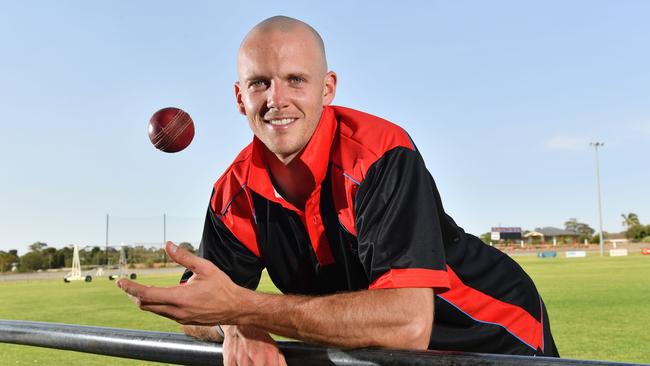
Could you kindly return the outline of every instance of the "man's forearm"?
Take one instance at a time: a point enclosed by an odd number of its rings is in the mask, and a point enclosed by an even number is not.
[[[253,325],[272,333],[304,341],[343,347],[377,347],[419,349],[427,349],[433,320],[433,290],[424,288],[405,288],[361,291],[324,296],[310,296],[276,295],[246,291],[241,296],[241,313],[237,318],[237,324],[246,325]]]
[[[323,296],[304,296],[276,295],[257,293],[237,285],[222,271],[209,261],[198,257],[168,242],[165,249],[173,260],[191,270],[195,274],[186,285],[165,288],[141,285],[123,278],[117,282],[118,286],[127,293],[140,308],[166,317],[185,325],[251,325],[266,331],[300,340],[342,347],[378,347],[416,349],[424,349],[428,346],[433,320],[433,291],[429,288],[412,288],[369,290]]]

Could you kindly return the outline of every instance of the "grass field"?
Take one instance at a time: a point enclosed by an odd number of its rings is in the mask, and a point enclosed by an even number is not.
[[[562,357],[629,362],[650,363],[650,354],[647,350],[650,342],[650,257],[636,255],[627,257],[601,258],[596,256],[575,259],[557,258],[544,260],[533,257],[520,257],[516,258],[536,282],[549,311],[554,336]],[[93,283],[74,282],[66,285],[60,280],[0,282],[0,319],[28,320],[176,332],[180,329],[176,323],[137,309],[111,281],[97,279]],[[143,365],[149,363],[144,362],[32,347],[0,344],[0,365],[109,365]],[[144,277],[138,281],[145,284],[174,285],[179,277],[174,275]],[[265,276],[261,286],[262,291],[274,291],[274,287]]]

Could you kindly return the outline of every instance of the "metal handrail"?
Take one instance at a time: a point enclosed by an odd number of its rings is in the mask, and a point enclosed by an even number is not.
[[[222,344],[200,341],[180,333],[156,332],[102,327],[13,320],[0,320],[0,342],[76,351],[117,357],[186,365],[217,365],[223,362]],[[421,352],[377,349],[356,349],[348,350],[323,347],[288,341],[279,343],[279,347],[289,365],[364,365],[442,365],[447,366],[486,365],[515,365],[538,366],[565,365],[589,365],[598,366],[629,365],[633,364],[538,357],[486,354],[438,351],[425,351]]]

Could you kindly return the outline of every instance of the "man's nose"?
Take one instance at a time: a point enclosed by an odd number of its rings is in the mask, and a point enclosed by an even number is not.
[[[287,92],[284,86],[279,82],[273,81],[271,85],[268,90],[267,101],[267,107],[271,108],[280,109],[287,107],[288,103],[288,97]]]

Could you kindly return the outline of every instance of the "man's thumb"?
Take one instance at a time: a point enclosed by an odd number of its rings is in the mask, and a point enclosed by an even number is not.
[[[211,263],[202,258],[199,257],[176,245],[173,242],[169,241],[166,243],[165,250],[170,257],[173,261],[185,267],[193,272],[193,273],[198,274],[205,273],[207,269],[211,268]]]

